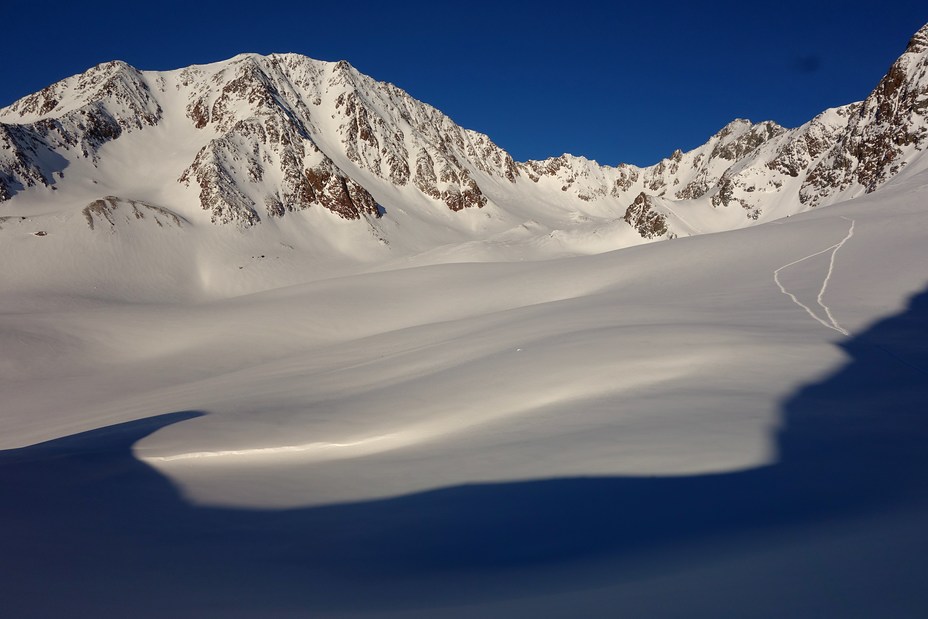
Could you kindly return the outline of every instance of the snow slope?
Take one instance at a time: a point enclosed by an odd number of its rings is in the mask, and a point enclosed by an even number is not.
[[[5,447],[14,447],[100,426],[177,410],[204,410],[207,416],[170,427],[139,444],[138,453],[188,486],[193,499],[241,504],[300,505],[396,494],[456,483],[580,474],[680,474],[751,467],[774,459],[768,434],[777,421],[777,396],[841,361],[840,353],[828,343],[896,310],[923,285],[923,174],[879,194],[769,225],[554,262],[409,265],[334,277],[243,296],[196,302],[135,302],[61,288],[4,298],[4,376],[9,378],[2,432]],[[428,461],[394,480],[386,463],[396,458]],[[294,482],[242,484],[255,470],[279,480],[277,464]]]
[[[823,608],[845,616],[918,616],[928,605],[922,584],[926,503],[923,456],[926,342],[924,303],[906,304],[925,289],[928,176],[913,169],[872,195],[770,224],[581,257],[526,263],[467,263],[408,266],[339,276],[237,297],[198,301],[132,302],[64,291],[23,293],[2,298],[2,489],[4,597],[16,616],[126,612],[144,616],[552,616],[610,616],[619,611],[655,616],[814,616]],[[147,419],[149,425],[118,427],[119,422]]]

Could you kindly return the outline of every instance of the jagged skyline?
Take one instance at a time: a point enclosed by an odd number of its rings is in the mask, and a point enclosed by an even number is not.
[[[15,29],[7,35],[11,55],[0,90],[0,107],[97,63],[119,58],[141,69],[162,70],[225,59],[241,52],[294,52],[325,60],[346,59],[364,73],[391,82],[448,114],[458,125],[488,134],[518,160],[540,159],[568,152],[612,165],[623,162],[649,166],[677,149],[696,148],[735,116],[795,127],[826,108],[863,99],[903,48],[905,40],[928,18],[919,2],[898,2],[891,12],[861,1],[843,5],[841,12],[789,1],[774,12],[717,2],[713,7],[624,7],[620,12],[591,1],[573,5],[571,12],[520,9],[513,4],[473,5],[468,13],[445,17],[420,2],[387,7],[358,3],[348,17],[338,6],[286,7],[260,13],[249,7],[207,2],[164,9],[138,20],[113,2],[96,3],[94,9],[55,3],[40,7],[16,1],[9,11],[24,23],[42,23],[41,43],[30,28]]]
[[[323,62],[296,54],[272,55],[242,54],[226,61],[167,72],[141,72],[123,62],[108,62],[46,88],[0,111],[0,140],[7,151],[0,161],[0,201],[10,200],[22,191],[59,204],[76,199],[93,229],[93,212],[109,221],[125,201],[136,211],[146,205],[179,209],[175,221],[200,218],[198,211],[208,211],[211,223],[248,226],[319,206],[347,220],[366,220],[376,234],[367,240],[393,246],[399,240],[418,246],[436,230],[430,222],[438,205],[453,211],[490,206],[481,224],[473,229],[465,216],[462,231],[471,240],[533,228],[531,236],[557,236],[586,227],[598,234],[619,225],[617,215],[638,232],[623,240],[611,234],[613,247],[742,227],[752,221],[760,223],[875,190],[917,157],[925,137],[923,106],[928,26],[923,26],[865,101],[826,110],[793,131],[771,122],[732,121],[699,148],[674,154],[648,169],[634,166],[603,167],[587,159],[568,156],[518,163],[489,137],[457,126],[450,118],[392,85],[361,74],[347,62]],[[413,233],[409,217],[420,218],[425,227]],[[546,222],[541,204],[553,208]],[[372,222],[388,212],[387,222]]]

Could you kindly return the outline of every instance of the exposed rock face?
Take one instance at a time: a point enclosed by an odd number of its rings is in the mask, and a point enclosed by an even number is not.
[[[96,160],[99,147],[127,132],[153,126],[161,119],[162,109],[153,96],[143,74],[122,62],[110,62],[99,65],[80,75],[62,81],[16,102],[4,111],[4,122],[0,123],[0,202],[10,198],[19,190],[40,184],[46,186],[53,184],[55,174],[64,171],[69,158],[78,157]]]
[[[48,186],[51,182],[51,173],[58,170],[49,171],[42,164],[41,153],[50,151],[48,146],[27,128],[17,125],[0,124],[0,202],[10,199],[18,190],[39,185]]]
[[[652,239],[662,237],[668,233],[667,220],[666,216],[656,210],[652,196],[641,192],[627,209],[624,216],[624,220],[638,231],[643,238]]]
[[[245,193],[244,188],[239,185],[238,179],[241,175],[254,182],[262,179],[263,171],[257,158],[257,147],[250,153],[244,153],[244,162],[237,152],[238,147],[229,135],[213,140],[199,152],[190,167],[185,170],[179,180],[187,185],[194,179],[200,188],[200,203],[203,209],[210,211],[212,222],[217,223],[237,223],[245,225],[255,224],[261,219],[255,207],[255,202]]]
[[[442,202],[452,211],[485,206],[487,201],[473,174],[474,170],[513,182],[519,170],[510,156],[483,135],[462,129],[438,111],[412,98],[406,93],[391,85],[378,83],[358,73],[345,62],[336,65],[330,82],[333,88],[346,88],[335,100],[335,118],[339,123],[337,131],[344,145],[347,158],[361,169],[369,171],[396,186],[404,186],[410,183],[432,199]]]
[[[870,193],[898,172],[905,163],[903,158],[915,150],[924,150],[928,141],[928,65],[928,24],[913,36],[906,50],[863,103],[854,107],[849,116],[848,127],[825,156],[811,170],[802,188],[801,199],[805,202],[816,203],[833,191],[844,191],[855,185]]]
[[[215,131],[219,136],[209,140],[178,180],[185,184],[195,183],[200,189],[199,197],[202,208],[209,211],[213,223],[255,225],[264,217],[277,217],[316,205],[327,209],[346,219],[360,219],[362,215],[380,216],[374,198],[321,151],[311,137],[314,127],[308,103],[281,74],[282,61],[275,57],[268,59],[246,56],[209,79],[193,67],[182,72],[181,83],[195,90],[186,109],[187,115],[197,129]],[[301,82],[310,85],[325,73],[308,61]],[[270,169],[279,180],[265,182]]]
[[[348,177],[343,175],[338,170],[326,163],[306,171],[301,186],[310,200],[316,200],[323,206],[336,213],[345,219],[360,219],[362,214],[379,217],[380,213],[373,198],[365,189]]]
[[[319,204],[346,219],[379,216],[382,211],[358,177],[357,171],[383,180],[396,187],[411,185],[453,211],[484,206],[488,202],[471,170],[513,181],[519,172],[511,157],[483,135],[461,129],[444,115],[389,84],[379,83],[358,73],[344,61],[331,65],[295,55],[278,55],[266,57],[244,56],[210,77],[194,67],[183,72],[182,84],[195,90],[185,112],[196,128],[220,133],[205,146],[180,178],[183,183],[197,182],[201,203],[216,223],[256,224],[264,215],[277,216]],[[258,193],[268,165],[280,171],[283,181]]]

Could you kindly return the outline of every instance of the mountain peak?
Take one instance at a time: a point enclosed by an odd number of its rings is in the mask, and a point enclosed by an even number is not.
[[[712,137],[723,138],[733,134],[742,132],[750,128],[754,124],[749,119],[737,118],[728,123]]]
[[[342,59],[334,63],[333,70],[337,72],[345,72],[354,70],[351,64],[346,60]]]
[[[815,201],[820,196],[851,190],[855,187],[871,193],[895,175],[928,145],[928,24],[912,37],[905,52],[896,60],[874,90],[856,109],[856,113],[849,116],[847,129],[828,154],[810,172],[800,198]]]
[[[905,53],[914,54],[921,54],[928,51],[928,24],[926,24],[913,35],[909,42]]]
[[[124,112],[138,114],[146,122],[150,124],[158,114],[157,109],[147,92],[148,86],[140,71],[119,59],[99,64],[81,74],[70,77],[51,85],[36,93],[26,96],[0,111],[0,119],[4,122],[33,122],[49,116],[58,116],[87,105],[109,102],[117,108],[121,106]]]

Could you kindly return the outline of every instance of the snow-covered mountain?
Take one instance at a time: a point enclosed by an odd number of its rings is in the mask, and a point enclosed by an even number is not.
[[[392,86],[361,75],[345,62],[326,63],[295,55],[260,56],[247,54],[216,64],[163,73],[141,72],[121,62],[106,63],[16,102],[2,112],[4,141],[3,198],[8,199],[24,187],[59,187],[63,171],[78,161],[90,161],[89,178],[104,184],[108,161],[118,156],[140,160],[136,178],[123,179],[114,191],[133,192],[133,183],[156,167],[159,182],[189,189],[174,207],[182,210],[194,203],[209,213],[212,223],[248,225],[319,205],[347,220],[381,216],[378,206],[365,184],[375,189],[411,187],[419,194],[453,211],[488,204],[473,175],[482,173],[512,181],[518,172],[510,157],[481,135],[460,128],[441,113]],[[187,148],[150,156],[120,147],[120,137],[135,133],[141,141],[157,133]]]
[[[74,216],[105,198],[114,217],[133,220],[139,211],[132,204],[144,203],[185,222],[246,228],[274,221],[318,245],[341,235],[339,252],[381,259],[413,254],[464,241],[494,245],[529,244],[543,254],[595,252],[657,239],[739,228],[874,191],[925,150],[928,125],[928,25],[920,30],[874,91],[863,101],[826,111],[799,128],[788,130],[772,122],[733,121],[701,146],[686,153],[679,151],[651,167],[606,166],[572,155],[519,163],[483,134],[461,128],[445,115],[392,85],[364,76],[345,62],[327,63],[292,54],[261,56],[248,53],[220,63],[165,72],[140,71],[122,62],[109,62],[52,85],[0,111],[0,210],[22,218],[48,212]],[[328,223],[293,219],[292,214],[315,209],[330,213]],[[366,231],[346,232],[332,217]]]

